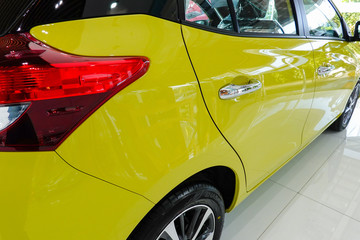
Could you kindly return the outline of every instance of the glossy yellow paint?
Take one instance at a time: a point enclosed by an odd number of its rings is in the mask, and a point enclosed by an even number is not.
[[[31,30],[31,34],[40,40],[60,50],[74,54],[93,56],[147,56],[150,60],[149,72],[109,100],[77,129],[56,151],[73,166],[95,176],[141,194],[156,203],[177,185],[199,171],[216,166],[226,166],[235,172],[237,179],[236,196],[246,194],[245,179],[241,161],[213,124],[204,105],[197,81],[187,55],[182,38],[180,25],[175,23],[144,15],[130,15],[132,16],[111,17],[74,21],[40,26]],[[66,40],[61,36],[67,36]]]
[[[332,40],[313,40],[312,38],[311,43],[314,50],[315,65],[317,69],[322,66],[328,66],[332,68],[332,71],[327,74],[323,75],[316,74],[316,89],[312,106],[303,134],[304,142],[307,143],[312,140],[335,120],[344,110],[347,101],[356,83],[359,79],[359,57],[358,50],[351,46],[358,43]]]
[[[293,156],[302,146],[302,133],[313,97],[315,84],[312,48],[308,40],[291,38],[256,38],[233,36],[229,36],[184,26],[183,29],[185,41],[202,89],[208,108],[219,128],[239,154],[245,165],[248,187],[250,191],[267,177],[276,169]],[[263,86],[260,90],[229,100],[220,100],[219,95],[219,89],[228,84],[235,84],[240,85],[247,84],[252,78],[261,82]]]
[[[130,15],[88,19],[37,26],[30,31],[33,36],[51,46],[65,52],[86,56],[144,56],[150,58],[150,67],[147,73],[108,101],[82,124],[56,151],[65,160],[72,166],[89,174],[135,192],[156,203],[187,178],[205,169],[224,165],[235,172],[237,184],[234,202],[229,210],[242,200],[259,184],[298,152],[328,125],[316,129],[312,124],[317,120],[316,109],[310,111],[314,99],[322,99],[325,95],[314,90],[334,89],[332,75],[327,78],[318,78],[315,74],[317,65],[329,56],[327,52],[315,47],[320,56],[314,56],[312,50],[315,42],[307,39],[251,38],[224,35],[180,25],[172,22],[144,15]],[[263,85],[262,90],[230,100],[219,100],[218,89],[228,84],[246,84],[252,79],[258,79]],[[345,100],[359,71],[352,66],[346,67],[342,81],[335,86],[342,89],[334,101]],[[337,42],[333,42],[336,56],[344,61],[353,61],[342,57],[347,46],[336,48]],[[333,118],[339,115],[342,105],[329,110]],[[241,157],[243,163],[219,131],[217,126]],[[139,221],[146,211],[131,219],[131,224]],[[187,54],[187,48],[199,80],[197,80]],[[104,199],[112,199],[111,193],[101,193]],[[208,109],[216,123],[216,127],[209,115]],[[124,215],[115,210],[113,214],[118,213],[124,219]],[[122,205],[129,203],[120,199]],[[242,163],[246,170],[246,180]],[[208,108],[204,104],[203,95]],[[137,206],[129,205],[129,209]]]
[[[67,164],[54,152],[12,153],[1,152],[0,157],[0,187],[1,191],[0,204],[0,240],[46,240],[51,239],[56,240],[101,239],[106,240],[125,239],[143,216],[155,205],[143,197],[78,171]]]

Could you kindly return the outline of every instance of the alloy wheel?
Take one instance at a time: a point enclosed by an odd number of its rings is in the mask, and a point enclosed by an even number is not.
[[[209,207],[205,205],[197,205],[185,210],[181,213],[170,222],[165,228],[156,240],[212,240],[214,236],[215,228],[215,218],[213,210]]]

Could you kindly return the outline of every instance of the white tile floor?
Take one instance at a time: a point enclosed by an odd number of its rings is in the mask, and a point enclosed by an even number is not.
[[[327,130],[316,140],[255,191],[243,202],[230,213],[226,215],[224,230],[222,240],[351,240],[360,240],[360,102],[359,102],[347,130],[339,133]]]

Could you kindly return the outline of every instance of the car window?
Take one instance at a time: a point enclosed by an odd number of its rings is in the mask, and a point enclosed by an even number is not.
[[[308,21],[309,32],[308,32],[310,36],[336,37],[341,38],[343,37],[343,33],[341,24],[340,19],[337,13],[328,0],[303,0],[306,13],[307,23]]]
[[[0,35],[4,35],[9,28],[13,25],[16,20],[26,9],[33,1],[34,0],[4,0],[0,1]]]
[[[136,14],[145,14],[173,21],[178,22],[177,10],[177,0],[91,0],[0,0],[0,33],[3,29],[3,25],[9,28],[18,16],[21,16],[21,21],[17,23],[6,33],[11,32],[11,33],[28,31],[34,26],[65,21],[83,19],[97,17]],[[21,15],[24,10],[26,14]]]
[[[233,24],[227,0],[185,0],[185,21],[191,22],[202,25],[216,28],[221,29],[229,30],[233,30]]]
[[[289,0],[233,0],[234,5],[237,19],[239,26],[240,32],[247,33],[259,33],[282,34],[297,34],[296,27],[293,12],[291,4]]]

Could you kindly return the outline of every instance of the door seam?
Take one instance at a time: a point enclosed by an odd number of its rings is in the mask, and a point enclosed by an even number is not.
[[[203,93],[200,82],[198,77],[194,66],[189,53],[184,37],[183,30],[183,26],[180,24],[181,35],[183,40],[184,46],[188,57],[195,76],[197,81],[202,99],[207,112],[211,120],[218,131],[223,138],[225,140],[235,153],[239,159],[242,165],[245,178],[246,192],[248,192],[247,185],[247,178],[244,164],[240,156],[233,146],[232,145],[227,139],[218,126],[212,116],[209,110],[206,102]]]

